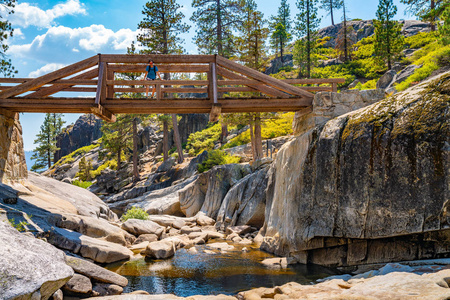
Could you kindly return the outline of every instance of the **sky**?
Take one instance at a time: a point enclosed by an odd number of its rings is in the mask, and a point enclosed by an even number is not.
[[[9,48],[7,55],[12,61],[13,66],[19,71],[15,77],[36,77],[100,53],[107,54],[117,54],[126,52],[132,41],[136,40],[138,23],[143,19],[142,10],[147,1],[141,0],[65,0],[61,1],[47,0],[22,1],[18,0],[13,14],[9,15],[0,9],[1,16],[6,16],[10,20],[15,31],[13,38],[8,40]],[[44,118],[44,114],[33,114],[27,113],[20,116],[23,129],[24,147],[27,152],[35,148],[34,139]],[[348,18],[374,19],[378,0],[347,0]],[[181,11],[185,14],[185,22],[192,26],[190,32],[182,36],[185,41],[184,47],[188,53],[193,54],[197,53],[197,49],[192,40],[195,33],[195,26],[189,19],[194,10],[191,6],[192,0],[177,0],[182,7]],[[256,0],[259,10],[263,12],[266,18],[276,14],[280,0]],[[404,14],[405,6],[394,0],[398,8],[397,19],[410,19],[415,18]],[[332,25],[330,18],[324,11],[319,10],[319,15],[322,15],[321,27]],[[65,114],[66,125],[73,123],[80,116],[75,114]],[[297,12],[294,0],[288,0],[291,10],[292,20]],[[338,23],[341,19],[341,13],[336,11],[334,22]]]

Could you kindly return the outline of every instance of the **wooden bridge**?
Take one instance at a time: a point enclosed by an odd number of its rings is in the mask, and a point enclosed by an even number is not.
[[[337,91],[337,83],[343,83],[345,79],[301,79],[279,80],[216,55],[119,55],[100,54],[37,78],[0,78],[0,113],[30,112],[49,113],[92,113],[107,121],[115,121],[115,114],[124,113],[146,114],[153,113],[210,113],[210,121],[216,120],[221,113],[250,112],[309,111],[312,104],[313,96],[312,91]],[[153,60],[161,73],[200,73],[201,80],[157,80],[153,81],[135,80],[121,80],[115,74],[122,73],[144,73],[149,59]],[[156,85],[156,99],[124,97],[124,93],[144,93],[147,85]],[[182,97],[188,93],[195,96],[190,98]],[[311,85],[315,86],[296,86],[292,84]],[[329,86],[318,86],[325,83]]]

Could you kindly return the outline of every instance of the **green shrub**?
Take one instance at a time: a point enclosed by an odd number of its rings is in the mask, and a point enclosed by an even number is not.
[[[126,211],[125,214],[122,215],[121,220],[124,222],[129,219],[134,219],[147,220],[149,216],[149,214],[142,209],[138,207],[132,207],[132,208]]]
[[[92,185],[93,183],[94,182],[86,181],[78,180],[74,180],[72,183],[73,185],[86,189]]]
[[[94,143],[90,145],[82,147],[63,157],[55,163],[55,166],[59,166],[68,163],[72,163],[75,159],[77,157],[83,155],[100,146],[101,139],[99,139],[98,143]]]
[[[91,178],[95,178],[94,179],[100,175],[102,171],[109,167],[111,170],[117,169],[117,160],[115,159],[111,159],[113,160],[108,160],[106,161],[96,169],[91,171],[90,170],[90,174]]]
[[[437,32],[418,32],[420,33],[405,38],[405,45],[408,45],[408,47],[414,49],[421,48],[431,43],[437,42],[438,34]]]
[[[14,218],[10,218],[12,219],[8,219],[8,221],[11,225],[12,226],[17,230],[21,232],[27,231],[25,226],[30,225],[28,222],[24,221],[22,221],[18,223],[16,223]]]
[[[222,165],[226,164],[239,163],[240,161],[240,157],[234,156],[232,156],[223,151],[219,150],[213,150],[208,152],[208,154],[207,158],[203,163],[198,165],[197,168],[200,173],[202,173],[209,170],[213,167],[217,165]]]
[[[190,156],[196,156],[201,152],[205,150],[213,150],[215,142],[219,140],[222,131],[221,124],[217,123],[218,124],[210,125],[205,129],[201,131],[190,134],[189,139],[188,137],[186,148]]]
[[[269,139],[278,137],[288,135],[292,133],[292,125],[294,114],[293,112],[283,114],[278,118],[269,119],[264,121],[261,126],[261,131],[262,139]],[[233,138],[227,143],[220,148],[225,149],[234,147],[246,144],[251,141],[250,130],[248,130]]]
[[[376,89],[376,84],[378,80],[377,79],[374,79],[370,80],[365,83],[361,86],[361,90],[374,89]]]

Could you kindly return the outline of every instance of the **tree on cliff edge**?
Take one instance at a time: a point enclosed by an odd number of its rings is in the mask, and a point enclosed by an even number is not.
[[[56,136],[61,133],[63,124],[65,123],[62,118],[64,114],[54,113],[46,113],[44,121],[40,128],[40,132],[38,133],[34,143],[38,145],[33,151],[34,152],[31,159],[36,161],[31,168],[31,171],[39,171],[48,168],[50,168],[54,159],[55,152],[60,149],[56,147]]]

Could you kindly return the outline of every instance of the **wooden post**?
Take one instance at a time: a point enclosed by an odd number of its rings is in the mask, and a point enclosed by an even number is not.
[[[332,83],[332,92],[337,92],[337,83]]]
[[[156,94],[156,98],[157,100],[161,100],[162,99],[161,95],[162,97],[161,92],[161,84],[156,84],[155,86],[156,92],[155,90]]]
[[[106,79],[109,80],[114,80],[115,76],[115,72],[108,67],[110,66],[107,66],[107,74]],[[114,86],[107,86],[107,89],[106,98],[114,98]]]
[[[216,64],[215,62],[211,62],[210,64],[209,81],[209,95],[210,101],[211,99],[213,103],[216,104],[218,103],[217,84],[217,75]]]
[[[106,72],[106,63],[104,62],[99,62],[99,71],[97,89],[95,101],[95,104],[103,104],[105,98],[106,99]]]

